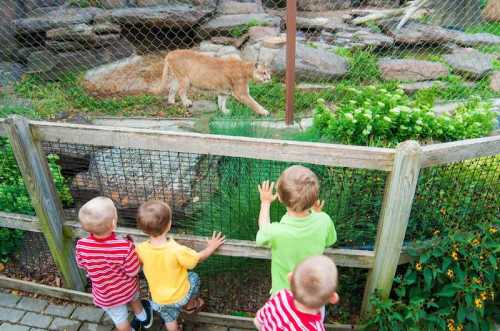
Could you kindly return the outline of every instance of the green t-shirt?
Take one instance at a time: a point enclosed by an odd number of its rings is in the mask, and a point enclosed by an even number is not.
[[[329,216],[324,212],[318,213],[313,212],[309,216],[301,218],[292,217],[287,214],[284,215],[279,223],[274,223],[268,224],[259,229],[256,239],[256,245],[270,247],[272,252],[271,270],[272,278],[272,286],[271,293],[274,294],[283,289],[289,289],[288,274],[293,271],[297,264],[307,257],[323,254],[326,248],[335,243],[337,239],[337,235],[333,222]]]

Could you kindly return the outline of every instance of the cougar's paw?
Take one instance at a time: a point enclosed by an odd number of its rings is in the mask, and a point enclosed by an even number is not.
[[[270,112],[263,108],[259,110],[258,114],[262,116],[269,116],[270,114]]]

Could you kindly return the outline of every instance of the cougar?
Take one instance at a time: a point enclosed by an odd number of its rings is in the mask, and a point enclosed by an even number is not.
[[[228,96],[232,94],[238,101],[250,107],[255,113],[265,116],[269,115],[269,112],[252,98],[249,93],[249,83],[251,80],[262,83],[270,80],[271,76],[266,66],[249,63],[233,57],[229,58],[218,58],[192,50],[175,50],[166,55],[162,78],[158,92],[163,93],[169,84],[168,104],[174,104],[178,92],[182,102],[185,107],[191,107],[192,101],[188,99],[187,94],[190,86],[205,90],[213,91],[218,94],[218,106],[222,112],[227,113],[230,111],[226,108],[226,103]],[[169,73],[172,73],[173,78],[169,80]]]

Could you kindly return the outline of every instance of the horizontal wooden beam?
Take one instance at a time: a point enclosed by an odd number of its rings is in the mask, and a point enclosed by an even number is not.
[[[240,137],[204,134],[180,132],[173,132],[131,128],[124,128],[35,121],[30,121],[32,130],[37,138],[43,141],[126,148],[179,152],[259,159],[300,163],[307,163],[343,167],[370,169],[389,171],[392,166],[394,155],[394,149],[333,144],[315,143]]]
[[[423,151],[422,168],[453,163],[476,158],[492,156],[500,154],[500,135],[481,138],[465,140],[453,142],[423,146],[422,149]]]
[[[38,294],[82,304],[92,305],[92,295],[88,293],[61,288],[40,284],[33,282],[20,280],[3,276],[0,276],[0,288],[4,288]],[[193,315],[184,315],[183,318],[187,321],[194,323],[218,325],[232,328],[249,329],[255,329],[253,322],[253,318],[249,317],[241,317],[214,313],[201,312]],[[329,331],[343,331],[356,329],[353,326],[340,324],[327,324],[326,326]]]

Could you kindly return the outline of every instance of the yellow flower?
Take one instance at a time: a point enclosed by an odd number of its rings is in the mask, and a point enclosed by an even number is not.
[[[489,231],[491,234],[495,234],[497,231],[496,227],[495,226],[491,226],[489,229]]]
[[[473,240],[472,243],[473,246],[478,246],[480,244],[480,240],[478,240],[477,238]]]
[[[450,319],[449,318],[447,322],[448,330],[450,331],[454,331],[456,330],[455,325],[455,324],[454,320]]]
[[[488,296],[487,292],[483,292],[480,294],[481,300],[486,301],[488,297]]]
[[[448,277],[451,279],[455,278],[454,277],[454,273],[453,270],[449,269],[448,268],[447,273]]]
[[[480,260],[484,260],[484,256],[482,253],[480,256]]]
[[[492,291],[490,293],[491,300],[493,301],[495,297],[495,293],[496,292]]]
[[[458,331],[463,331],[463,326],[460,324],[459,324],[456,329]]]
[[[415,267],[417,271],[421,271],[422,269],[422,264],[420,263],[416,263]]]
[[[481,279],[477,277],[473,277],[473,282],[476,284],[480,285],[481,283]]]
[[[435,230],[434,232],[433,230],[433,235],[436,236],[437,236],[441,233],[440,232],[439,230]]]
[[[480,298],[476,298],[474,302],[477,309],[481,309],[483,306],[483,302]]]
[[[458,253],[455,251],[454,250],[451,254],[451,256],[454,261],[458,261],[459,260]]]

